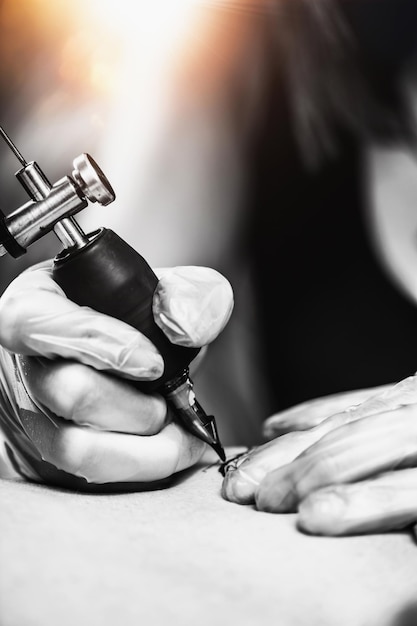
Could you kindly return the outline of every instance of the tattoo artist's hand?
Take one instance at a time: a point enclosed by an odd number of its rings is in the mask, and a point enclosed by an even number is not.
[[[283,435],[230,462],[223,485],[223,497],[242,504],[255,503],[258,510],[279,513],[298,512],[297,524],[300,529],[311,534],[336,535],[376,532],[402,528],[417,522],[417,376],[412,376],[393,386],[358,391],[308,402],[269,418],[264,426],[267,436]]]
[[[9,286],[0,301],[0,425],[9,443],[9,455],[16,468],[28,477],[73,486],[67,477],[81,477],[89,483],[130,483],[156,481],[194,464],[205,450],[205,445],[173,422],[164,397],[157,395],[146,395],[129,385],[128,380],[155,380],[163,373],[163,360],[151,342],[129,325],[69,301],[51,277],[51,263],[47,262],[24,272]],[[227,322],[233,306],[231,285],[219,274],[207,268],[184,267],[157,271],[160,280],[154,299],[154,315],[157,323],[173,342],[188,346],[206,346],[219,334]]]

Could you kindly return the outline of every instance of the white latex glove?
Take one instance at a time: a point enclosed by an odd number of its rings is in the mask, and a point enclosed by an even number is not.
[[[155,380],[163,373],[163,360],[151,342],[143,335],[125,323],[69,301],[51,276],[51,262],[45,262],[22,273],[7,289],[0,301],[0,424],[8,442],[8,456],[18,471],[29,478],[77,488],[84,488],[90,484],[151,482],[163,479],[196,463],[206,446],[172,421],[164,397],[157,395],[146,395],[131,386],[125,379]],[[233,306],[232,290],[226,279],[214,270],[200,267],[182,267],[156,272],[160,279],[154,298],[154,314],[157,323],[173,342],[189,346],[207,345],[220,333],[229,319]]]
[[[299,406],[272,417],[266,422],[265,429],[268,434],[283,432],[293,424],[293,428],[302,430],[285,434],[253,450],[231,462],[227,470],[223,486],[223,497],[242,504],[255,503],[258,510],[279,513],[298,511],[298,528],[311,534],[338,535],[377,532],[400,528],[417,523],[417,376],[412,376],[395,385],[323,398]]]

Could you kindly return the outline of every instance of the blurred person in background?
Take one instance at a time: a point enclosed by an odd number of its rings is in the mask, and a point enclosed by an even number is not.
[[[268,437],[299,429],[249,453],[229,466],[223,489],[225,497],[241,503],[255,502],[262,510],[293,511],[302,503],[301,526],[311,532],[341,533],[403,525],[417,518],[403,495],[396,507],[392,494],[409,493],[416,480],[414,469],[392,472],[370,485],[359,481],[414,463],[417,454],[409,442],[413,419],[414,377],[394,387],[369,389],[403,379],[416,371],[416,254],[414,241],[416,184],[415,147],[415,82],[416,10],[412,0],[283,0],[248,2],[202,3],[185,45],[174,56],[168,52],[156,65],[138,69],[138,54],[129,54],[100,148],[104,166],[118,192],[121,209],[106,216],[106,222],[156,265],[199,263],[221,270],[234,286],[236,305],[233,321],[209,352],[198,383],[216,413],[225,443],[259,444],[260,421],[269,413],[281,411],[265,423]],[[384,496],[364,511],[363,494],[373,487]],[[351,483],[355,489],[349,527],[349,488],[328,490],[333,484]],[[332,501],[347,501],[338,519],[330,514]],[[85,224],[98,225],[96,210],[85,216]],[[133,79],[153,89],[134,90]],[[162,96],[155,106],[155,89],[163,85]],[[316,396],[328,398],[304,404]],[[7,298],[2,313],[7,316]]]

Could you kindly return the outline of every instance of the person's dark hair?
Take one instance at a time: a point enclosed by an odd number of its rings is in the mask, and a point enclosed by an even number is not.
[[[324,154],[330,155],[337,151],[337,128],[347,129],[362,137],[370,137],[382,140],[414,140],[415,130],[411,112],[405,92],[403,77],[404,67],[409,67],[416,52],[417,36],[417,3],[413,0],[275,0],[275,29],[279,55],[283,57],[283,66],[288,85],[297,139],[307,160],[314,163]]]

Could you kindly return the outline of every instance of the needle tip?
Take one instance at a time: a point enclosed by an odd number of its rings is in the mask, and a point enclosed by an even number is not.
[[[220,458],[222,462],[225,462],[226,461],[226,457],[224,449],[220,443],[221,442],[217,442],[213,444],[212,443],[212,447],[216,452]]]

